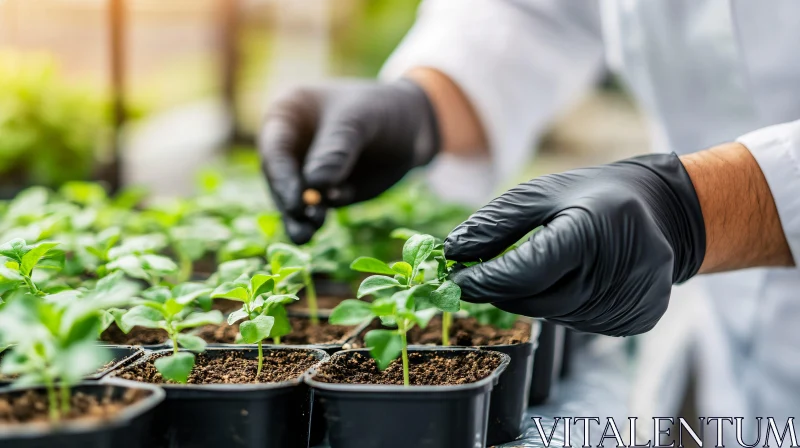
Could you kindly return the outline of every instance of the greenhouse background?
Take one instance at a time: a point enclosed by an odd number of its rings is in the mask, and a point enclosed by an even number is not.
[[[195,190],[198,171],[231,159],[254,166],[253,141],[269,100],[288,85],[336,76],[373,77],[413,22],[418,1],[358,0],[93,0],[1,0],[0,5],[0,105],[0,184],[7,198],[24,185],[41,184],[55,187],[67,180],[92,179],[146,186],[155,195],[187,195]],[[612,160],[640,152],[648,142],[644,123],[626,98],[612,81],[564,115],[542,141],[540,153],[522,179],[571,167]]]

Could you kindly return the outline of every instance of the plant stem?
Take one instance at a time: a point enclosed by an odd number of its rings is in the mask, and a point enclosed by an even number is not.
[[[41,291],[37,288],[30,277],[26,276],[23,275],[23,280],[26,284],[32,294],[39,295],[43,295]]]
[[[304,280],[306,291],[306,299],[308,303],[308,306],[311,323],[315,326],[319,324],[317,297],[314,283],[311,275],[310,270],[304,270]]]
[[[275,345],[280,345],[281,343],[280,336],[275,336],[273,339]]]
[[[407,343],[406,326],[404,320],[401,319],[402,325],[398,325],[398,329],[400,333],[401,337],[402,345],[402,356],[403,374],[404,386],[408,387],[410,385],[409,376],[409,361],[408,356]]]
[[[44,380],[46,388],[48,399],[48,407],[49,417],[52,422],[57,422],[60,416],[59,412],[57,395],[54,384],[52,379],[48,377]]]
[[[258,376],[259,378],[262,369],[263,363],[263,350],[262,341],[258,341],[258,365],[256,377],[256,381],[258,381]]]
[[[171,340],[172,340],[173,350],[173,354],[177,354],[179,350],[178,344],[177,341],[175,337],[172,337]]]
[[[67,415],[70,410],[70,390],[68,384],[62,384],[60,389],[61,393],[61,411],[60,411],[62,415]]]
[[[450,338],[449,340],[450,329],[452,322],[452,313],[448,312],[443,312],[442,319],[442,346],[450,346]]]

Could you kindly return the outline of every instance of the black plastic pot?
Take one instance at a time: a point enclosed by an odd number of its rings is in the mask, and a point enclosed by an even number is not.
[[[322,418],[322,413],[323,406],[317,397],[314,397],[313,408],[319,411],[313,414],[312,413],[309,439],[311,447],[320,444],[324,439],[327,429],[324,418]],[[354,328],[340,343],[302,345],[301,347],[318,349],[324,351],[330,356],[346,348],[349,341],[357,337],[370,322],[366,322]],[[231,344],[224,344],[210,343],[209,347],[224,347],[232,348],[241,347],[241,345]],[[290,317],[309,317],[308,313],[296,312],[289,311]],[[321,316],[322,320],[328,317]]]
[[[531,326],[531,336],[527,343],[486,346],[477,347],[481,349],[497,351],[509,355],[510,361],[508,366],[500,376],[497,384],[492,391],[489,414],[486,445],[491,446],[509,442],[514,440],[524,432],[524,416],[533,374],[534,360],[541,324],[539,320],[525,319]]]
[[[185,385],[171,384],[158,385],[166,391],[166,399],[157,411],[157,421],[151,432],[151,446],[178,448],[183,447],[226,447],[291,448],[308,446],[312,396],[310,389],[303,383],[302,376],[294,380],[278,383]],[[241,351],[255,360],[258,350],[252,346],[209,347],[204,354],[214,357],[228,351]],[[311,353],[321,361],[328,359],[328,355],[323,351],[301,347],[264,346],[265,353],[277,350],[301,350]],[[150,354],[130,367],[149,361],[151,356],[170,351],[157,351]]]
[[[541,331],[538,340],[539,344],[534,357],[532,378],[528,402],[529,406],[541,404],[547,401],[556,380],[560,374],[564,350],[565,327],[546,321],[541,321]]]
[[[110,365],[99,371],[86,377],[87,380],[97,380],[105,376],[109,373],[132,363],[146,354],[142,347],[136,346],[110,345],[102,345],[108,348],[112,354],[112,361]]]
[[[463,448],[468,447],[483,448],[485,444],[491,391],[510,361],[507,354],[493,352],[502,359],[500,366],[488,377],[474,383],[451,386],[405,386],[360,384],[338,384],[324,383],[314,380],[314,369],[306,375],[305,379],[325,406],[325,416],[329,429],[328,435],[331,448]],[[414,347],[411,351],[446,356],[457,356],[462,352],[477,350],[473,348]],[[368,354],[368,350],[348,350],[333,355],[349,357],[356,353]]]
[[[98,396],[120,397],[128,390],[132,388],[148,391],[149,395],[143,399],[127,407],[112,419],[103,421],[83,421],[65,422],[58,426],[29,425],[5,426],[0,433],[0,448],[136,448],[149,446],[147,438],[157,405],[163,401],[165,396],[164,391],[155,386],[143,384],[124,382],[117,380],[110,380],[104,383],[86,382],[73,387],[73,391]],[[20,395],[30,388],[23,389],[6,389],[2,394]],[[33,389],[44,389],[40,387]]]

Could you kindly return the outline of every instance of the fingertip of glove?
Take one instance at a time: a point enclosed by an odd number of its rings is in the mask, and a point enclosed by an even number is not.
[[[289,218],[284,218],[284,224],[287,234],[294,244],[301,245],[309,242],[312,238],[316,230],[314,226],[308,223],[299,222]]]

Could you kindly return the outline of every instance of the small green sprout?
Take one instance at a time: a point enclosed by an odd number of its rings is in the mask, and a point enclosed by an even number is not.
[[[10,280],[18,279],[26,285],[31,294],[42,296],[44,292],[37,288],[32,279],[34,268],[38,266],[43,267],[63,266],[64,258],[64,252],[55,248],[59,243],[51,242],[42,242],[30,245],[21,239],[15,239],[0,245],[0,255],[8,259],[0,269],[0,274],[4,278]]]
[[[297,268],[283,267],[273,274],[257,273],[251,277],[244,274],[234,281],[224,283],[216,288],[210,296],[215,299],[221,298],[243,302],[242,308],[230,314],[227,321],[230,326],[241,320],[246,319],[239,326],[239,335],[236,342],[244,344],[258,344],[258,366],[256,378],[260,375],[263,365],[263,340],[272,337],[276,345],[280,345],[280,337],[291,333],[292,329],[287,313],[284,306],[299,299],[293,292],[294,288],[286,285],[286,279],[298,271]]]
[[[373,329],[365,335],[365,342],[379,369],[383,370],[395,359],[402,356],[404,385],[409,386],[407,343],[407,332],[416,325],[425,328],[431,318],[441,310],[447,315],[460,309],[460,288],[446,277],[449,264],[444,258],[442,244],[430,235],[415,234],[408,239],[403,248],[403,261],[389,265],[377,259],[366,257],[357,258],[351,266],[355,271],[375,273],[361,283],[357,295],[358,299],[371,294],[376,299],[371,303],[350,299],[344,301],[333,310],[328,322],[339,325],[354,325],[375,317],[380,318],[383,324],[397,329]],[[424,271],[427,262],[432,259],[438,264],[437,275],[426,281]],[[448,330],[443,326],[444,337]]]
[[[147,328],[160,328],[167,332],[172,343],[173,351],[171,355],[159,358],[155,362],[155,366],[165,379],[183,383],[187,381],[195,362],[194,352],[204,352],[207,343],[199,337],[182,332],[184,330],[211,324],[219,324],[224,320],[221,312],[217,310],[203,312],[197,311],[194,305],[198,298],[211,292],[210,288],[198,283],[184,283],[170,289],[166,287],[154,287],[143,292],[140,298],[134,300],[135,306],[128,311],[116,313],[115,318],[120,329],[127,334],[135,325]],[[185,348],[189,352],[179,352],[179,346]]]
[[[94,289],[68,290],[42,296],[27,294],[7,303],[0,311],[0,345],[12,345],[5,353],[0,368],[0,373],[17,378],[15,384],[19,386],[43,384],[47,390],[50,420],[57,421],[70,410],[70,388],[85,376],[94,372],[110,359],[110,353],[95,342],[102,324],[103,310],[114,307],[125,306],[138,289],[136,285],[119,275],[98,281]]]

